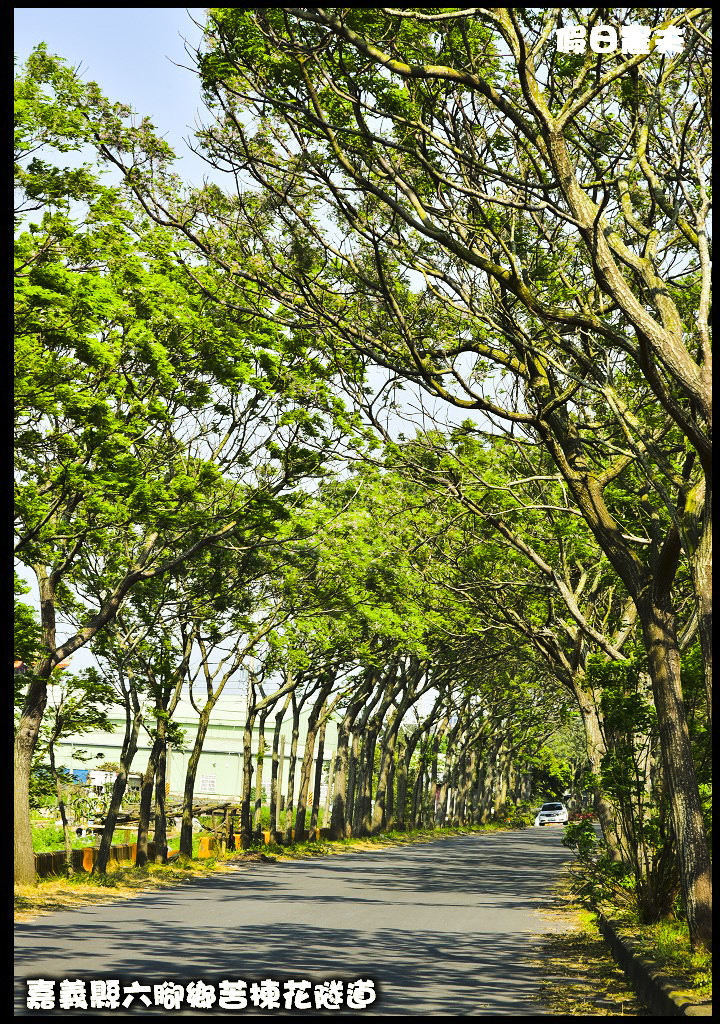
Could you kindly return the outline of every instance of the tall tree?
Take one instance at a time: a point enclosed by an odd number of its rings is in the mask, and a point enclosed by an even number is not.
[[[241,209],[245,227],[235,233],[234,272],[278,298],[291,324],[298,315],[324,332],[353,380],[359,360],[370,360],[453,405],[498,417],[543,441],[605,555],[635,603],[649,661],[692,942],[710,942],[710,866],[683,705],[673,587],[681,560],[690,566],[709,682],[710,427],[709,252],[706,229],[709,101],[708,9],[629,10],[610,17],[613,32],[636,41],[601,53],[558,53],[557,12],[526,9],[455,11],[272,8],[212,10],[199,69],[215,119],[200,136],[204,152],[217,167],[241,170],[261,187],[257,195],[245,189],[230,198],[206,192],[204,212],[230,229]],[[632,465],[664,507],[649,549],[628,540],[615,488]],[[605,11],[577,12],[585,36]],[[207,239],[185,225],[200,246]],[[335,220],[337,238],[325,226]]]
[[[48,146],[66,152],[110,138],[146,168],[166,164],[173,156],[146,121],[126,129],[129,109],[108,104],[95,85],[83,85],[73,71],[40,47],[17,77],[16,185],[20,201],[16,250],[16,557],[36,575],[40,596],[42,643],[27,690],[16,738],[16,878],[28,882],[34,877],[27,797],[29,770],[47,698],[46,682],[54,666],[88,642],[114,618],[133,586],[171,573],[223,538],[241,553],[273,543],[291,505],[303,502],[296,483],[322,474],[347,427],[340,401],[331,394],[327,369],[297,335],[207,304],[207,294],[228,288],[244,303],[231,281],[197,265],[178,234],[151,225],[130,190],[104,185],[87,166],[72,170],[48,162]],[[40,211],[39,224],[27,219]]]

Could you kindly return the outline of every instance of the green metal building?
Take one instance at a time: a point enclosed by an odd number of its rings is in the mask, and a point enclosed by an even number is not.
[[[246,698],[244,694],[222,695],[212,713],[196,775],[195,796],[236,802],[241,798],[243,773],[243,735],[246,718]],[[56,763],[68,769],[102,769],[104,763],[119,762],[125,725],[124,715],[119,711],[109,717],[115,726],[114,733],[96,731],[60,739],[56,745]],[[182,699],[172,719],[185,733],[183,747],[168,747],[166,774],[170,798],[182,798],[188,762],[197,731],[198,716],[188,699]],[[286,797],[292,729],[292,713],[288,708],[281,729],[281,794]],[[273,735],[275,720],[272,711],[265,725],[265,756],[263,768],[263,788],[269,792]],[[146,730],[141,728],[137,750],[130,772],[145,772],[152,742]],[[294,791],[295,798],[299,788],[300,764],[304,754],[304,741],[309,711],[304,709],[301,714]],[[322,761],[327,762],[337,748],[337,725],[331,719],[327,725]],[[257,754],[259,743],[259,730],[256,722],[252,740],[253,755]],[[255,784],[256,761],[254,755],[253,788]],[[325,784],[321,792],[321,802],[325,796]],[[154,725],[154,719],[149,719],[148,726]],[[310,785],[312,791],[314,773]]]

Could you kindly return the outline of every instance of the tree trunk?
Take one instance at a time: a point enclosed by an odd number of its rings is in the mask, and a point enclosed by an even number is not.
[[[358,765],[360,749],[360,733],[353,731],[349,752],[348,765],[348,776],[346,806],[346,815],[345,834],[347,838],[353,835],[353,827],[355,819],[355,808],[358,777]]]
[[[428,735],[423,741],[421,738],[417,772],[414,781],[412,803],[412,827],[417,829],[423,826],[424,802],[428,780],[426,776],[429,766],[430,739]],[[427,730],[422,730],[421,736]]]
[[[334,770],[332,813],[330,826],[332,839],[345,838],[347,825],[352,819],[352,803],[351,790],[354,786],[354,779],[351,784],[349,766],[349,738],[356,719],[362,709],[372,685],[372,680],[368,677],[363,682],[357,695],[350,704],[338,729],[338,742]]]
[[[474,746],[470,746],[465,752],[462,759],[463,771],[459,795],[458,823],[461,827],[468,823],[472,818],[472,812],[470,795],[471,791],[472,781],[475,773],[476,757],[476,752]]]
[[[691,745],[682,695],[680,672],[680,660],[673,613],[647,600],[639,604],[638,610],[643,632],[658,719],[665,780],[670,801],[672,826],[677,845],[678,866],[692,945],[711,948],[712,924],[712,893],[711,868]]]
[[[243,784],[241,806],[241,845],[243,849],[250,847],[253,842],[251,812],[253,767],[252,754],[252,736],[255,714],[251,711],[247,717],[243,733]]]
[[[302,761],[295,830],[295,841],[305,842],[308,836],[305,827],[307,812],[307,802],[316,737],[318,730],[318,722],[323,713],[325,702],[332,688],[335,678],[333,673],[330,679],[323,683],[308,718],[304,755]]]
[[[458,759],[455,780],[455,796],[452,819],[454,827],[460,827],[464,824],[465,818],[465,808],[468,766],[467,768],[467,752],[464,748]]]
[[[46,680],[35,677],[29,684],[15,741],[14,782],[14,880],[16,884],[35,884],[35,860],[32,844],[29,791],[32,760],[47,700]]]
[[[338,731],[337,749],[335,756],[332,807],[330,826],[331,832],[331,838],[337,840],[345,838],[345,819],[348,778],[348,743],[349,735],[344,720]]]
[[[155,697],[156,723],[155,735],[141,789],[137,842],[136,865],[143,866],[148,860],[148,843],[153,791],[153,782],[155,782],[155,861],[159,863],[167,863],[167,851],[165,801],[167,735],[169,688],[158,686]],[[171,704],[170,714],[174,710],[179,699],[181,684],[179,679]]]
[[[158,723],[158,739],[160,743],[157,760],[155,795],[155,828],[154,832],[155,850],[155,863],[163,864],[167,862],[168,851],[167,840],[166,799],[167,725],[165,718],[159,718]]]
[[[290,844],[293,838],[294,781],[297,757],[297,749],[299,738],[299,727],[301,702],[297,702],[293,693],[292,703],[293,707],[293,722],[288,779],[288,793],[285,814],[285,843]]]
[[[60,778],[56,768],[55,760],[54,743],[56,736],[48,742],[47,749],[51,772],[55,785],[57,798],[57,802],[62,824],[66,859],[66,873],[69,878],[73,874],[72,857],[72,842],[70,834],[70,828],[67,818],[64,800]]]
[[[361,776],[362,795],[357,817],[358,835],[366,836],[372,833],[374,815],[373,806],[373,785],[375,770],[375,755],[378,736],[388,710],[406,680],[406,675],[402,667],[398,678],[399,664],[394,662],[386,673],[387,681],[380,705],[372,717],[371,723],[366,731],[361,758],[362,771]]]
[[[395,794],[392,814],[388,814],[388,826],[389,830],[403,831],[405,827],[408,783],[409,762],[407,755],[408,746],[403,735],[399,735],[397,745],[397,764],[394,776],[394,788]]]
[[[275,716],[275,724],[273,736],[271,779],[270,802],[270,831],[274,834],[278,829],[282,782],[285,738],[280,735],[284,716],[291,699],[291,694],[288,694],[282,709]]]
[[[622,852],[623,842],[626,838],[618,832],[622,828],[619,817],[611,801],[605,796],[600,783],[601,759],[606,750],[602,727],[598,712],[598,699],[582,687],[582,680],[577,677],[573,679],[573,689],[576,701],[581,714],[585,733],[587,755],[590,762],[593,782],[593,804],[610,857],[615,863],[623,860]]]
[[[278,782],[279,778],[279,755],[280,733],[283,715],[281,711],[275,717],[275,727],[273,733],[270,790],[270,821],[269,828],[271,833],[275,831],[276,826],[279,802]]]
[[[256,763],[255,798],[253,825],[253,835],[258,841],[261,837],[262,823],[262,788],[265,746],[265,723],[271,708],[269,707],[259,714],[259,724],[258,747]],[[270,828],[274,827],[270,822]]]
[[[272,828],[278,836],[273,836],[273,839],[278,839],[280,831],[280,821],[279,817],[283,802],[282,793],[282,788],[284,765],[285,735],[280,737],[278,764],[276,794],[276,801],[274,818],[271,819],[272,823]]]
[[[449,786],[450,782],[449,778],[451,769],[446,761],[446,768],[441,781],[439,794],[436,799],[433,825],[436,828],[442,828],[445,822]]]
[[[98,852],[92,869],[92,873],[105,874],[117,820],[126,788],[129,771],[137,750],[139,732],[142,721],[142,713],[136,693],[131,689],[125,692],[126,704],[126,723],[119,763],[119,770],[115,779]]]
[[[356,812],[354,820],[357,824],[355,834],[359,836],[369,836],[371,826],[372,798],[375,750],[377,739],[377,729],[366,730],[361,750],[359,800],[356,801]]]
[[[482,824],[485,820],[485,787],[487,768],[486,762],[483,758],[483,751],[482,747],[478,754],[478,764],[474,797],[474,805],[475,809],[474,824]]]
[[[384,829],[391,830],[391,823],[394,817],[395,801],[395,791],[394,793],[396,765],[394,754],[391,758],[388,771],[388,777],[385,806],[383,817],[382,826]]]
[[[305,842],[308,836],[305,827],[307,808],[307,802],[316,734],[314,729],[306,734],[304,752],[300,772],[300,778],[295,821],[295,842]]]
[[[505,770],[506,766],[506,754],[500,742],[496,750],[494,765],[495,782],[493,800],[493,805],[494,815],[497,816],[504,805],[506,801],[507,787],[507,783]]]
[[[378,834],[386,824],[386,806],[388,798],[388,789],[391,784],[390,780],[397,737],[397,729],[399,725],[400,714],[396,713],[389,725],[389,734],[384,745],[378,777],[375,795],[375,799],[370,828],[371,834]]]
[[[192,825],[194,790],[197,770],[211,714],[213,703],[208,702],[200,713],[198,721],[198,728],[192,750],[188,761],[183,798],[183,809],[179,851],[181,860],[190,860],[192,856]]]
[[[708,718],[710,733],[712,718],[712,649],[713,645],[712,626],[712,522],[710,506],[710,492],[708,488],[702,533],[691,560],[691,564],[698,619],[698,630],[702,654]]]
[[[319,811],[320,795],[322,783],[324,743],[326,730],[326,722],[323,721],[318,731],[318,746],[316,758],[316,765],[314,781],[312,809],[310,827],[315,830],[317,840],[317,835]]]
[[[423,798],[425,791],[425,767],[424,760],[420,760],[414,782],[412,799],[413,801],[411,822],[413,828],[418,829],[422,824]]]
[[[483,781],[483,787],[481,799],[482,803],[482,822],[486,822],[494,810],[495,776],[495,761],[497,753],[494,743],[490,743],[486,750],[486,759],[484,764]]]
[[[334,795],[333,788],[335,778],[334,771],[335,759],[334,750],[328,751],[328,771],[326,793],[323,811],[322,827],[326,829],[330,827],[332,800]]]
[[[386,826],[388,813],[392,813],[392,781],[395,751],[398,735],[404,715],[416,697],[416,683],[418,674],[416,671],[414,680],[407,680],[405,684],[405,691],[386,728],[376,790],[374,807],[371,822],[371,831],[374,835]],[[406,679],[405,673],[401,678]]]
[[[136,842],[136,866],[141,867],[147,862],[148,856],[149,829],[152,807],[152,802],[157,764],[160,749],[160,745],[156,737],[149,756],[146,770],[143,774],[140,792],[139,818]]]

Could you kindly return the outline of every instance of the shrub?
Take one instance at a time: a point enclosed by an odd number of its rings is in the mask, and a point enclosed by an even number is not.
[[[34,852],[42,852],[50,850],[63,848],[64,844],[64,835],[62,827],[56,827],[52,825],[48,825],[33,829],[33,848]]]

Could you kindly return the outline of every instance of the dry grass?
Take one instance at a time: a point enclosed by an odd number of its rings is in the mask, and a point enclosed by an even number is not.
[[[638,999],[598,932],[582,929],[576,931],[547,938],[542,957],[543,980],[541,988],[541,1000],[554,1015],[579,1016],[605,1015],[652,1016],[650,1012]]]
[[[570,892],[569,879],[563,879],[556,892],[550,915],[562,920],[572,928],[565,933],[545,936],[539,957],[529,962],[543,970],[540,997],[551,1015],[576,1016],[651,1016],[650,1011],[640,1002],[608,948],[598,930],[591,915],[575,902]]]
[[[271,844],[262,848],[279,861],[309,859],[358,851],[371,851],[408,845],[440,841],[461,835],[483,834],[495,834],[508,829],[484,826],[417,830],[385,833],[361,838],[351,838],[340,840],[321,840],[317,842],[298,843],[287,847]]]
[[[128,865],[109,864],[107,876],[97,877],[84,873],[68,878],[51,877],[38,880],[37,885],[16,885],[14,893],[15,921],[22,922],[56,910],[106,904],[133,898],[149,891],[190,882],[214,872],[228,870],[221,862],[212,860],[198,862],[194,861],[187,866],[149,864],[141,868]]]

